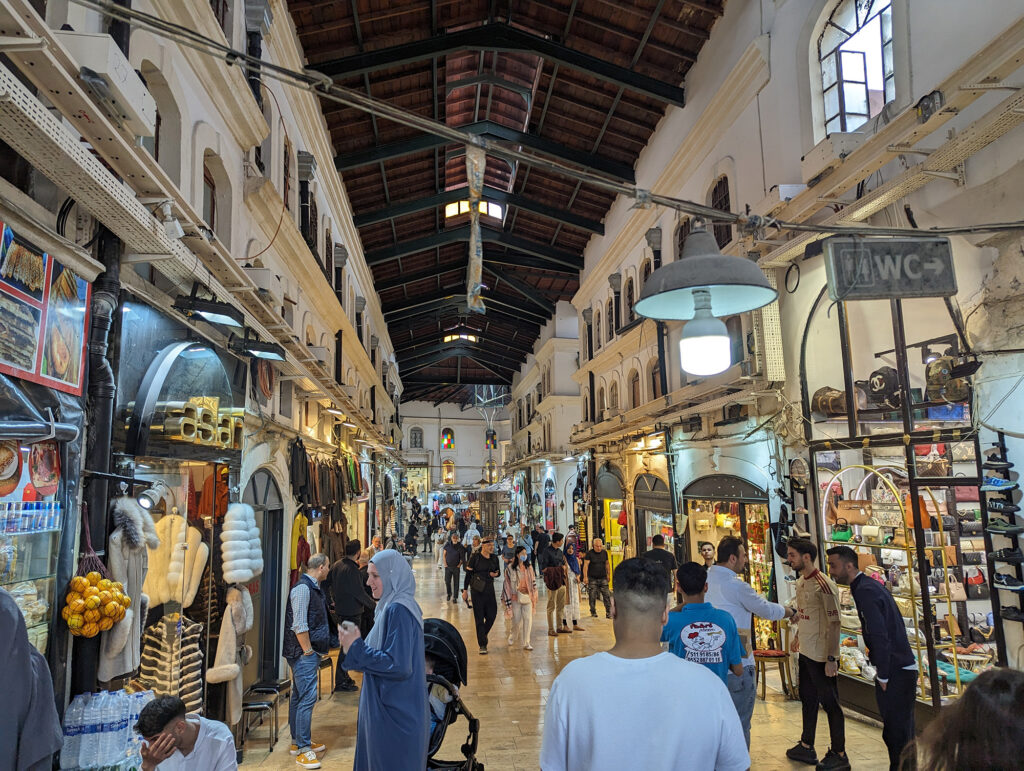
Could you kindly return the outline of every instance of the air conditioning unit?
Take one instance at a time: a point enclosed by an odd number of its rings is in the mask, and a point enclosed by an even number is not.
[[[266,268],[248,267],[242,267],[246,274],[257,288],[265,302],[274,308],[283,304],[280,282],[272,270]]]
[[[327,364],[330,358],[330,353],[328,348],[320,346],[307,346],[310,353],[316,360],[322,364]]]
[[[154,135],[156,126],[156,102],[110,35],[53,30],[53,34],[68,50],[79,66],[82,79],[88,86],[101,106],[115,122],[125,125],[134,135],[149,137]]]
[[[801,159],[801,175],[803,180],[808,186],[812,187],[826,175],[835,168],[851,153],[858,148],[865,138],[865,134],[856,132],[852,133],[835,132],[829,135]]]
[[[769,190],[768,195],[752,207],[752,213],[762,216],[771,216],[781,209],[787,202],[808,188],[806,184],[782,184],[775,185]]]

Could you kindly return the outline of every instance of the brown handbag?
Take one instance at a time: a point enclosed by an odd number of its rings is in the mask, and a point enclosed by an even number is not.
[[[949,460],[943,457],[936,457],[932,456],[927,458],[917,458],[915,462],[916,469],[919,476],[928,477],[945,477],[949,476],[950,466]]]
[[[829,523],[834,523],[843,518],[849,525],[866,525],[871,521],[872,513],[872,502],[868,500],[843,500],[833,503],[830,498],[829,505]]]
[[[956,545],[948,545],[943,547],[945,553],[947,566],[957,566],[958,564]]]

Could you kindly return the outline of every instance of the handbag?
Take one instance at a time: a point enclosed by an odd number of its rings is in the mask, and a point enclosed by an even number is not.
[[[955,545],[948,545],[943,547],[947,566],[956,566],[959,564],[958,560],[957,549]]]
[[[969,599],[989,599],[990,595],[990,591],[984,575],[980,569],[976,568],[972,568],[967,571],[965,580],[967,595]]]
[[[863,542],[870,544],[880,544],[882,541],[882,532],[880,527],[876,525],[863,525],[860,532]]]
[[[981,565],[984,561],[982,552],[978,551],[967,551],[962,553],[964,565]]]
[[[830,522],[836,522],[840,519],[844,519],[849,525],[865,525],[870,522],[872,514],[872,502],[868,500],[841,500],[836,503],[832,503],[830,498],[828,511]]]
[[[978,502],[980,494],[978,486],[958,485],[954,487],[954,494],[956,502]]]
[[[518,602],[523,605],[532,604],[532,596],[527,592],[518,591],[517,596]]]
[[[880,555],[880,560],[883,565],[896,565],[905,568],[908,564],[908,557],[906,551],[899,549],[882,548]]]
[[[543,577],[546,587],[550,590],[554,591],[566,584],[566,579],[565,572],[561,566],[552,566],[543,569]]]
[[[485,591],[487,587],[487,581],[481,576],[474,573],[470,579],[470,589],[474,592],[480,593]]]
[[[836,523],[831,526],[831,540],[839,542],[849,542],[853,536],[853,529],[845,519],[840,518]]]
[[[963,520],[961,523],[961,532],[966,535],[979,534],[983,532],[982,522],[975,520]]]
[[[893,597],[901,616],[905,618],[914,618],[914,608],[913,603],[909,598],[903,597]]]
[[[919,476],[930,477],[945,477],[949,475],[950,465],[949,460],[943,457],[935,455],[932,455],[925,458],[920,458],[915,461],[915,465]]]
[[[871,510],[872,516],[877,524],[884,527],[897,527],[902,528],[904,525],[904,515],[899,503],[895,502],[879,502],[873,501]]]
[[[948,576],[949,599],[953,602],[967,601],[967,595],[964,586],[959,580],[952,576]]]

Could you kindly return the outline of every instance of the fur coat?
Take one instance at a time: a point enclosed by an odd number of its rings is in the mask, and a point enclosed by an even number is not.
[[[134,498],[118,497],[111,504],[114,529],[108,540],[108,565],[112,580],[122,582],[124,591],[131,598],[131,606],[126,610],[124,618],[101,636],[98,679],[103,682],[134,672],[140,664],[142,629],[146,615],[148,600],[142,590],[146,580],[149,560],[148,549],[158,549],[160,543],[151,516]]]
[[[263,572],[262,546],[253,508],[245,503],[233,503],[228,506],[221,535],[222,570],[225,584],[245,584]]]
[[[244,665],[251,659],[252,653],[250,646],[244,644],[244,635],[252,628],[254,620],[252,601],[248,591],[244,586],[229,588],[225,596],[226,606],[222,619],[218,640],[216,654],[213,664],[207,671],[207,683],[227,682],[226,715],[226,724],[233,725],[241,720],[243,688],[242,678]]]
[[[189,526],[184,518],[176,514],[167,514],[156,523],[156,532],[161,543],[158,548],[149,550],[149,570],[143,590],[148,596],[152,608],[170,601],[179,602],[184,607],[191,605],[198,589],[209,554],[209,547],[203,540],[202,533],[197,528]]]

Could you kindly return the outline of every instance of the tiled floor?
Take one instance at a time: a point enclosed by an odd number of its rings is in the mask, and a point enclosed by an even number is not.
[[[488,657],[477,654],[472,613],[461,601],[457,606],[445,603],[441,571],[422,556],[414,561],[418,585],[417,596],[425,615],[447,619],[463,633],[469,652],[469,684],[461,689],[463,700],[481,722],[479,758],[489,771],[537,770],[545,705],[550,686],[561,667],[573,659],[612,647],[612,621],[606,620],[599,603],[599,619],[592,619],[584,603],[584,632],[550,638],[546,634],[543,590],[534,623],[532,652],[507,648],[501,616],[492,631]],[[800,704],[783,698],[777,678],[769,677],[767,701],[757,700],[752,725],[752,770],[761,771],[809,767],[789,762],[784,753],[800,736]],[[313,719],[313,738],[329,745],[321,757],[324,769],[351,769],[354,748],[358,693],[327,696],[329,674],[322,672],[325,696],[317,705]],[[267,754],[266,727],[256,729],[247,742],[243,768],[297,769],[289,753],[286,703],[281,706],[281,737],[273,752]],[[872,770],[887,768],[887,759],[878,729],[847,719],[847,749],[855,769]],[[461,720],[450,728],[439,758],[461,759],[460,746],[465,739],[465,720]],[[817,747],[822,754],[828,746],[827,722],[823,713],[819,717]],[[520,720],[510,719],[511,714],[520,714]]]

